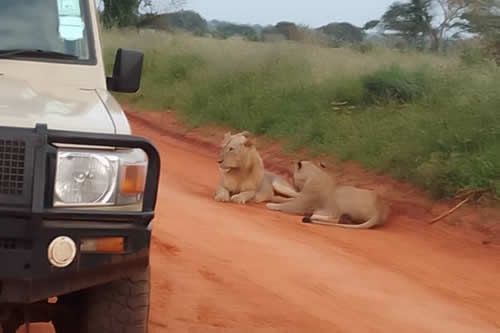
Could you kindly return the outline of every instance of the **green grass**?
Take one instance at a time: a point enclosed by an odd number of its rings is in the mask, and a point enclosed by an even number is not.
[[[370,168],[419,185],[435,197],[451,196],[458,188],[487,187],[500,195],[500,95],[499,90],[500,70],[490,64],[481,62],[465,63],[458,57],[443,57],[411,53],[403,53],[377,48],[364,53],[351,49],[332,49],[288,43],[253,43],[234,39],[222,40],[149,32],[113,32],[104,33],[106,61],[110,66],[115,47],[135,47],[145,51],[144,71],[141,91],[134,95],[117,95],[120,100],[137,106],[157,109],[174,108],[193,126],[204,124],[223,124],[284,140],[289,148],[307,147],[314,153],[328,153],[341,160],[353,159]]]

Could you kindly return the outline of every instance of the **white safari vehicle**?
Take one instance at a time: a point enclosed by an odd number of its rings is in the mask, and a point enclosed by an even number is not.
[[[0,326],[4,333],[14,333],[22,324],[33,322],[52,322],[57,333],[126,333],[146,333],[149,313],[149,250],[151,225],[155,209],[160,163],[157,150],[147,139],[131,135],[127,118],[109,91],[134,93],[139,89],[143,57],[141,52],[124,49],[117,49],[112,75],[105,77],[95,0],[0,0]]]

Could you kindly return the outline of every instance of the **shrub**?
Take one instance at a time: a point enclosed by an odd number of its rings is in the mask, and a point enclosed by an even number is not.
[[[361,78],[365,92],[365,98],[367,102],[374,103],[380,101],[385,101],[393,100],[404,103],[413,101],[417,98],[422,96],[428,88],[429,80],[427,73],[423,69],[415,70],[406,70],[397,65],[392,66],[378,70],[371,74],[365,75]]]
[[[372,42],[368,41],[361,41],[363,42],[356,43],[351,46],[352,49],[359,52],[363,54],[366,54],[374,51],[375,50],[375,46]]]
[[[461,62],[468,66],[482,64],[486,63],[488,58],[486,52],[483,48],[479,47],[468,47],[463,50],[460,55]]]

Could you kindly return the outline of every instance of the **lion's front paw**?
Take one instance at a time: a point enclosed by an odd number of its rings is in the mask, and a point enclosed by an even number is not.
[[[266,208],[273,210],[278,210],[278,204],[274,203],[266,203]]]
[[[231,197],[231,201],[240,204],[245,204],[248,200],[245,195],[237,194]]]
[[[220,202],[226,202],[230,201],[230,197],[228,192],[222,191],[221,192],[215,193],[214,197],[215,201]]]

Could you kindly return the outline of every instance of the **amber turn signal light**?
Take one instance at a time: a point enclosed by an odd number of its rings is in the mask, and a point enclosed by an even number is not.
[[[97,237],[95,238],[82,238],[80,241],[80,252],[113,252],[120,253],[124,251],[124,237]]]
[[[144,192],[145,183],[146,177],[146,165],[124,165],[121,167],[120,178],[120,192],[124,194],[140,194]]]

